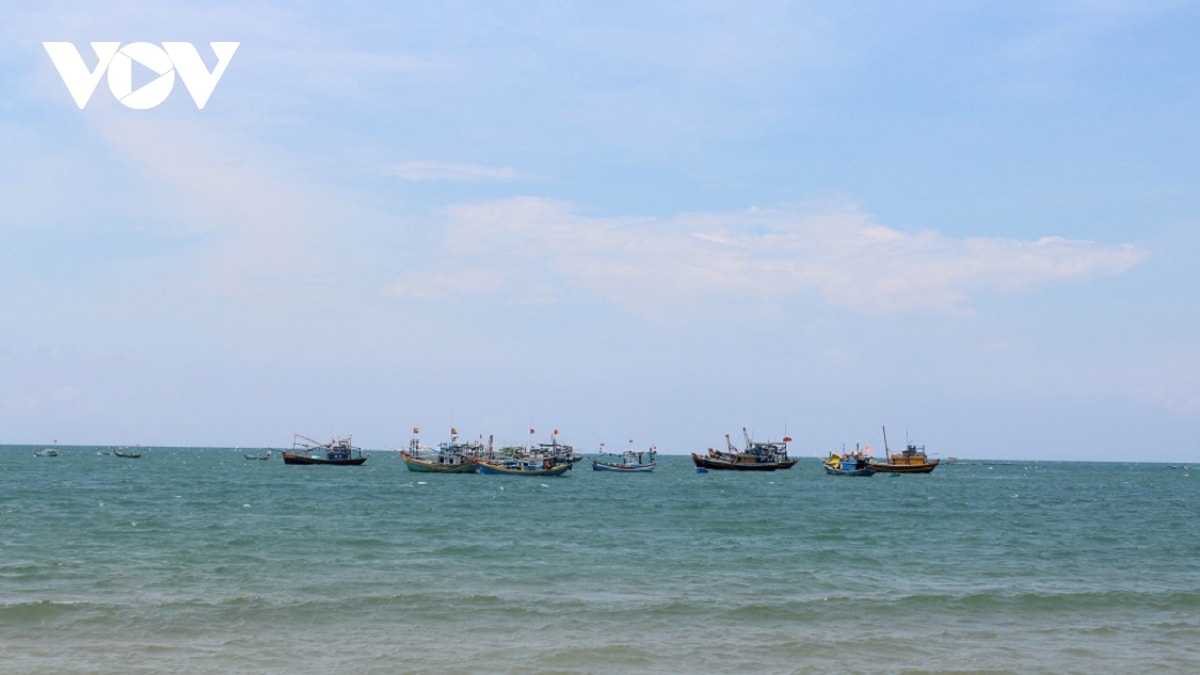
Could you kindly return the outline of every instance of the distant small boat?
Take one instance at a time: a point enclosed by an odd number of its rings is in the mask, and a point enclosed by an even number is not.
[[[828,458],[823,461],[823,466],[826,473],[830,475],[857,477],[869,477],[876,473],[866,457],[859,451],[840,454],[831,452]]]
[[[753,442],[747,431],[743,428],[746,444],[745,449],[738,449],[732,443],[728,434],[725,435],[728,451],[723,451],[709,448],[706,455],[691,453],[695,467],[718,470],[755,471],[770,471],[790,469],[798,462],[798,458],[788,458],[787,443],[791,441],[791,437],[784,437],[782,442]]]
[[[351,445],[351,436],[339,439],[336,438],[327,443],[322,443],[298,434],[294,434],[293,450],[282,453],[284,463],[292,465],[328,465],[351,466],[364,464],[367,459],[360,448]]]
[[[58,457],[59,453],[57,449],[53,448],[41,448],[43,449],[34,450],[32,454],[36,457]]]
[[[250,460],[269,461],[272,455],[270,448],[268,449],[262,454],[245,454],[243,455],[245,459]]]
[[[140,458],[141,456],[140,452],[131,451],[120,448],[111,448],[111,453],[117,457],[128,458]]]
[[[656,466],[656,459],[657,453],[656,448],[652,446],[648,451],[640,451],[629,449],[613,459],[594,459],[591,462],[594,471],[606,471],[624,473],[648,473],[653,471]],[[602,449],[601,456],[607,455]]]

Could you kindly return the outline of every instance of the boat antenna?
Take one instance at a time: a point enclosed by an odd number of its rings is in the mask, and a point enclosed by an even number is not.
[[[890,458],[890,448],[889,450],[886,434],[886,427],[884,424],[882,428],[883,430],[883,436],[885,444],[885,454],[887,458]]]

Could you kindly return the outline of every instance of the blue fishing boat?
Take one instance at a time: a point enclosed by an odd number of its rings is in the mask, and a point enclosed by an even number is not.
[[[32,452],[35,457],[47,458],[52,457],[58,457],[59,453],[57,449],[53,448],[41,448]]]
[[[625,473],[648,473],[653,471],[656,466],[656,449],[653,445],[648,451],[638,451],[631,448],[618,455],[605,452],[603,443],[601,445],[601,458],[592,460],[592,468],[597,471],[607,471]],[[630,447],[634,441],[629,440]]]
[[[825,472],[830,475],[860,477],[869,477],[876,473],[868,459],[861,451],[857,451],[841,454],[830,452],[829,457],[822,462]]]

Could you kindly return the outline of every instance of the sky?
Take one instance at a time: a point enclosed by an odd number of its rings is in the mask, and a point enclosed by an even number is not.
[[[724,445],[724,435],[791,440],[791,453],[810,457],[857,444],[896,448],[911,439],[938,457],[1180,462],[1200,460],[1200,327],[1196,262],[1200,257],[1200,7],[1191,2],[1106,0],[841,2],[205,2],[16,2],[0,8],[0,415],[0,444],[286,447],[296,432],[317,438],[349,435],[366,449],[401,448],[417,426],[426,442],[481,436],[512,444],[558,437],[586,452],[634,444],[677,455]],[[210,71],[218,63],[210,42],[239,42],[205,106],[199,109],[179,76],[160,106],[136,110],[116,99],[107,70],[84,109],[78,108],[42,42],[72,42],[89,69],[97,68],[94,42],[191,42]],[[135,63],[134,89],[154,76]]]

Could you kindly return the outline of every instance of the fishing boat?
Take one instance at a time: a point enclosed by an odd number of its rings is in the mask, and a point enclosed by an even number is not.
[[[360,448],[352,445],[350,435],[340,439],[336,438],[327,443],[322,443],[298,434],[294,434],[293,450],[282,452],[284,463],[294,465],[328,465],[347,466],[362,465],[367,459]]]
[[[33,451],[33,456],[45,458],[58,457],[59,453],[57,449],[53,448],[42,448]]]
[[[131,458],[135,459],[141,457],[140,452],[113,447],[111,450],[112,455],[123,458]]]
[[[696,468],[719,470],[760,471],[788,470],[798,462],[798,458],[789,458],[786,446],[792,439],[785,436],[781,442],[754,442],[744,427],[743,428],[746,444],[744,448],[740,449],[733,445],[730,436],[726,433],[727,452],[709,448],[706,455],[691,453]]]
[[[857,449],[849,454],[844,451],[840,454],[831,452],[823,462],[824,471],[830,475],[858,477],[870,477],[876,472],[872,467],[867,455]]]
[[[267,449],[264,453],[258,454],[249,454],[247,453],[243,455],[246,460],[251,460],[266,461],[270,460],[272,454],[270,449]]]
[[[412,439],[407,450],[401,450],[400,455],[408,470],[416,472],[445,473],[476,473],[480,470],[479,459],[483,451],[483,444],[460,442],[457,437],[457,430],[452,427],[450,441],[441,443],[434,449],[422,445],[418,437],[419,428],[414,427]]]
[[[555,476],[561,476],[573,468],[575,455],[572,446],[558,442],[558,429],[553,432],[550,443],[532,443],[532,438],[535,432],[530,429],[531,444],[527,447],[511,446],[504,448],[498,453],[490,451],[479,460],[479,471],[484,474],[495,475]]]
[[[590,461],[594,471],[606,471],[626,473],[648,473],[653,471],[656,466],[656,458],[657,454],[656,447],[652,446],[648,451],[640,451],[629,448],[619,455],[607,453],[601,443],[601,457]],[[628,442],[632,446],[633,440]]]
[[[885,426],[883,430],[885,446],[886,460],[875,460],[870,463],[871,468],[876,472],[897,473],[930,473],[938,466],[940,459],[929,460],[926,454],[924,446],[918,446],[910,442],[906,444],[905,450],[899,453],[892,454],[887,444],[886,429]]]
[[[573,465],[569,462],[562,464],[556,464],[550,459],[531,458],[525,458],[505,460],[499,463],[493,463],[486,461],[480,461],[478,467],[480,473],[490,475],[554,476],[561,476],[572,469]]]

